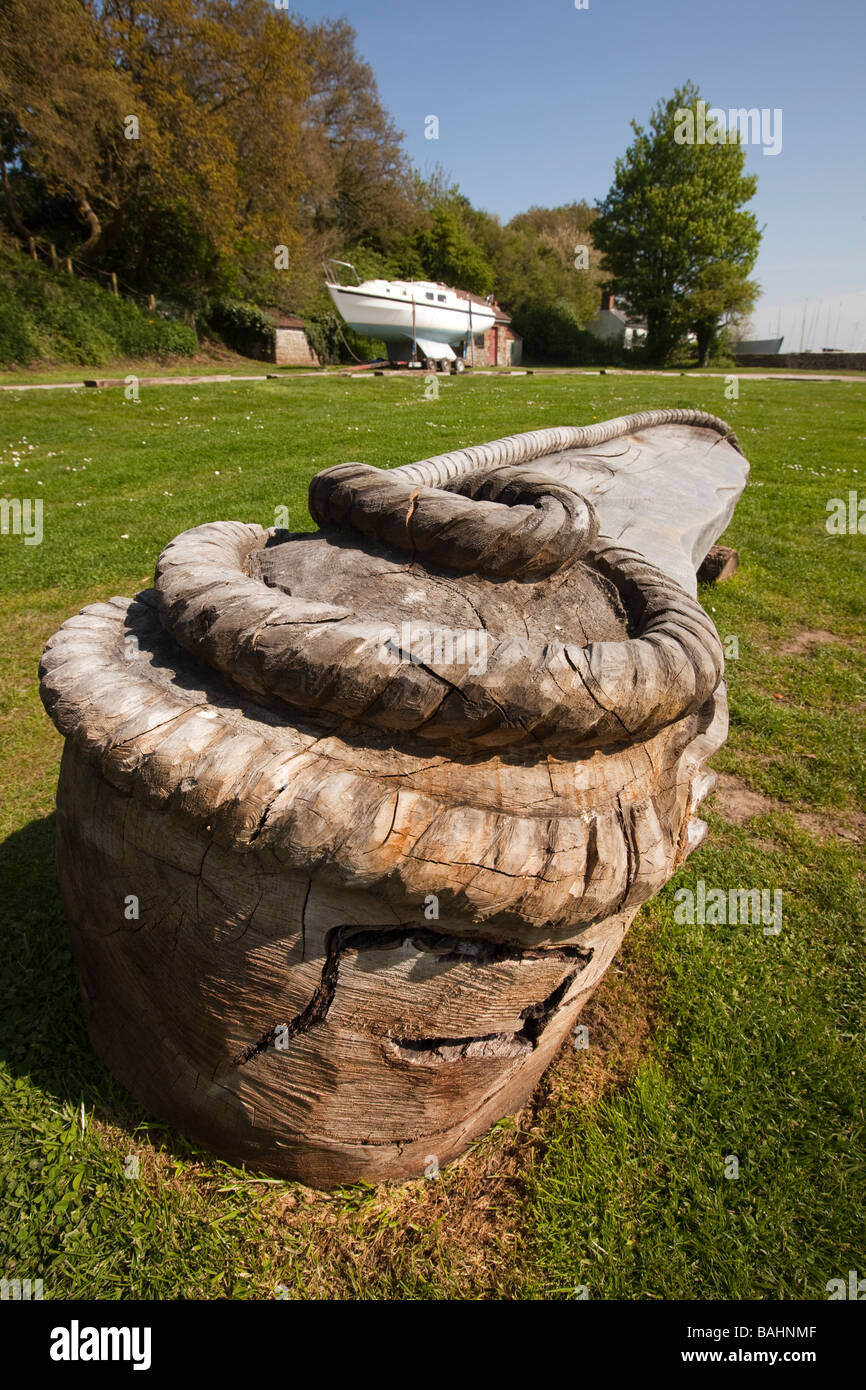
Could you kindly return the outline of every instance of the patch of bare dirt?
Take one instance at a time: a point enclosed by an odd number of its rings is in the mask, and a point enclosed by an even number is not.
[[[717,772],[718,784],[714,799],[715,810],[733,825],[743,825],[754,817],[765,816],[775,812],[791,814],[801,828],[819,839],[834,838],[856,843],[866,843],[866,814],[856,809],[845,811],[840,817],[821,812],[806,812],[751,788],[738,776],[723,772]]]
[[[780,654],[789,655],[812,655],[818,647],[825,645],[845,645],[844,640],[830,631],[818,629],[814,630],[802,629],[780,644],[778,650]]]
[[[568,1039],[540,1084],[546,1089],[545,1101],[555,1102],[565,1093],[583,1103],[597,1102],[608,1091],[621,1089],[628,1085],[645,1057],[661,1016],[660,981],[641,953],[630,953],[628,935],[624,947],[579,1016],[578,1023],[588,1028],[588,1048],[579,1050]]]
[[[723,772],[717,772],[718,782],[714,798],[714,807],[720,815],[734,825],[742,825],[755,816],[765,816],[779,810],[791,810],[783,803],[749,787],[740,777]]]
[[[866,844],[866,815],[858,810],[846,811],[844,820],[820,813],[795,813],[799,826],[819,839],[835,838],[854,843]]]
[[[352,1290],[380,1288],[383,1296],[397,1296],[401,1277],[412,1283],[412,1271],[427,1270],[433,1283],[453,1297],[509,1297],[521,1270],[519,1258],[523,1181],[528,1155],[538,1136],[533,1107],[529,1105],[508,1125],[501,1125],[439,1175],[400,1184],[381,1184],[355,1196],[358,1189],[322,1193],[296,1187],[279,1199],[272,1220],[272,1236],[286,1259],[293,1246],[315,1251],[315,1260],[304,1260],[309,1279],[308,1298],[352,1297]]]

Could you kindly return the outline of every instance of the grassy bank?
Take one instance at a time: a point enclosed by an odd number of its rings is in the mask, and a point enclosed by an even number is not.
[[[0,394],[0,496],[44,498],[44,543],[2,535],[2,845],[3,998],[0,1265],[6,1277],[44,1278],[45,1297],[563,1297],[784,1297],[825,1298],[827,1280],[866,1266],[863,1238],[864,954],[866,536],[828,536],[826,501],[863,488],[864,384],[741,380],[738,401],[725,399],[723,379],[527,376],[441,379],[439,400],[425,399],[423,378],[315,379],[144,389],[137,404],[117,390]],[[273,524],[276,507],[287,506],[293,528],[309,527],[305,487],[318,469],[351,459],[387,466],[542,425],[577,423],[664,405],[701,407],[731,420],[752,463],[752,478],[726,538],[742,555],[736,578],[701,595],[729,647],[730,741],[713,762],[723,775],[707,842],[637,920],[621,956],[586,1011],[590,1048],[564,1051],[521,1116],[501,1123],[462,1161],[433,1181],[319,1194],[229,1168],[148,1119],[93,1058],[84,1029],[54,874],[52,810],[61,742],[37,701],[36,667],[43,642],[76,607],[149,584],[158,551],[182,529],[219,517]],[[674,893],[703,879],[709,885],[762,887],[783,893],[783,931],[677,922]],[[128,1156],[139,1158],[138,1178],[123,1177]]]
[[[53,270],[0,243],[0,367],[21,369],[35,363],[89,364],[96,366],[118,359],[157,358],[192,355],[199,344],[194,329],[181,322],[139,309],[135,304],[88,280],[61,270]]]

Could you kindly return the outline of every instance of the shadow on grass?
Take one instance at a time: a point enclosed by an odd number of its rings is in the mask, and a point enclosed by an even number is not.
[[[74,961],[61,902],[54,857],[56,816],[52,815],[30,823],[0,844],[0,931],[3,945],[0,974],[3,1008],[0,1026],[0,1057],[13,1078],[25,1078],[50,1101],[78,1108],[82,1103],[88,1113],[131,1134],[146,1128],[152,1140],[174,1153],[188,1155],[193,1151],[180,1135],[154,1122],[104,1067],[91,1048],[84,1020]]]

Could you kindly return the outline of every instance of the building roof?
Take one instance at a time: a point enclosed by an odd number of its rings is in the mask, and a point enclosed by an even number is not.
[[[733,349],[734,354],[745,356],[755,354],[767,355],[779,353],[784,337],[764,340],[744,340],[734,344]]]
[[[626,326],[635,329],[639,329],[646,330],[647,325],[645,320],[635,318],[625,311],[619,308],[615,304],[610,308],[600,308],[596,313],[593,321],[599,320],[606,314],[611,316]]]
[[[491,301],[490,299],[472,292],[457,290],[455,292],[459,298],[469,300],[473,303],[492,308],[495,314],[495,320],[497,324],[510,324],[511,320],[511,316],[499,306],[495,299]]]

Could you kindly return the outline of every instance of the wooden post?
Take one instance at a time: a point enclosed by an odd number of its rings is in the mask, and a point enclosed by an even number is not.
[[[118,292],[117,277],[115,272],[111,272],[111,284],[112,292],[116,298],[118,296]]]
[[[739,552],[734,548],[718,545],[712,545],[709,550],[698,570],[698,579],[705,582],[719,582],[729,579],[737,571],[739,564]]]
[[[72,275],[74,274],[72,261],[71,257],[67,257],[65,262],[66,268],[69,274]]]
[[[38,259],[35,239],[31,235],[28,239],[29,248],[31,256],[34,261]]]
[[[148,297],[148,310],[152,312],[156,310],[156,305],[155,296],[151,293]]]
[[[55,245],[52,243],[49,247],[51,263],[52,269],[56,271],[59,267],[59,260],[57,256]]]

